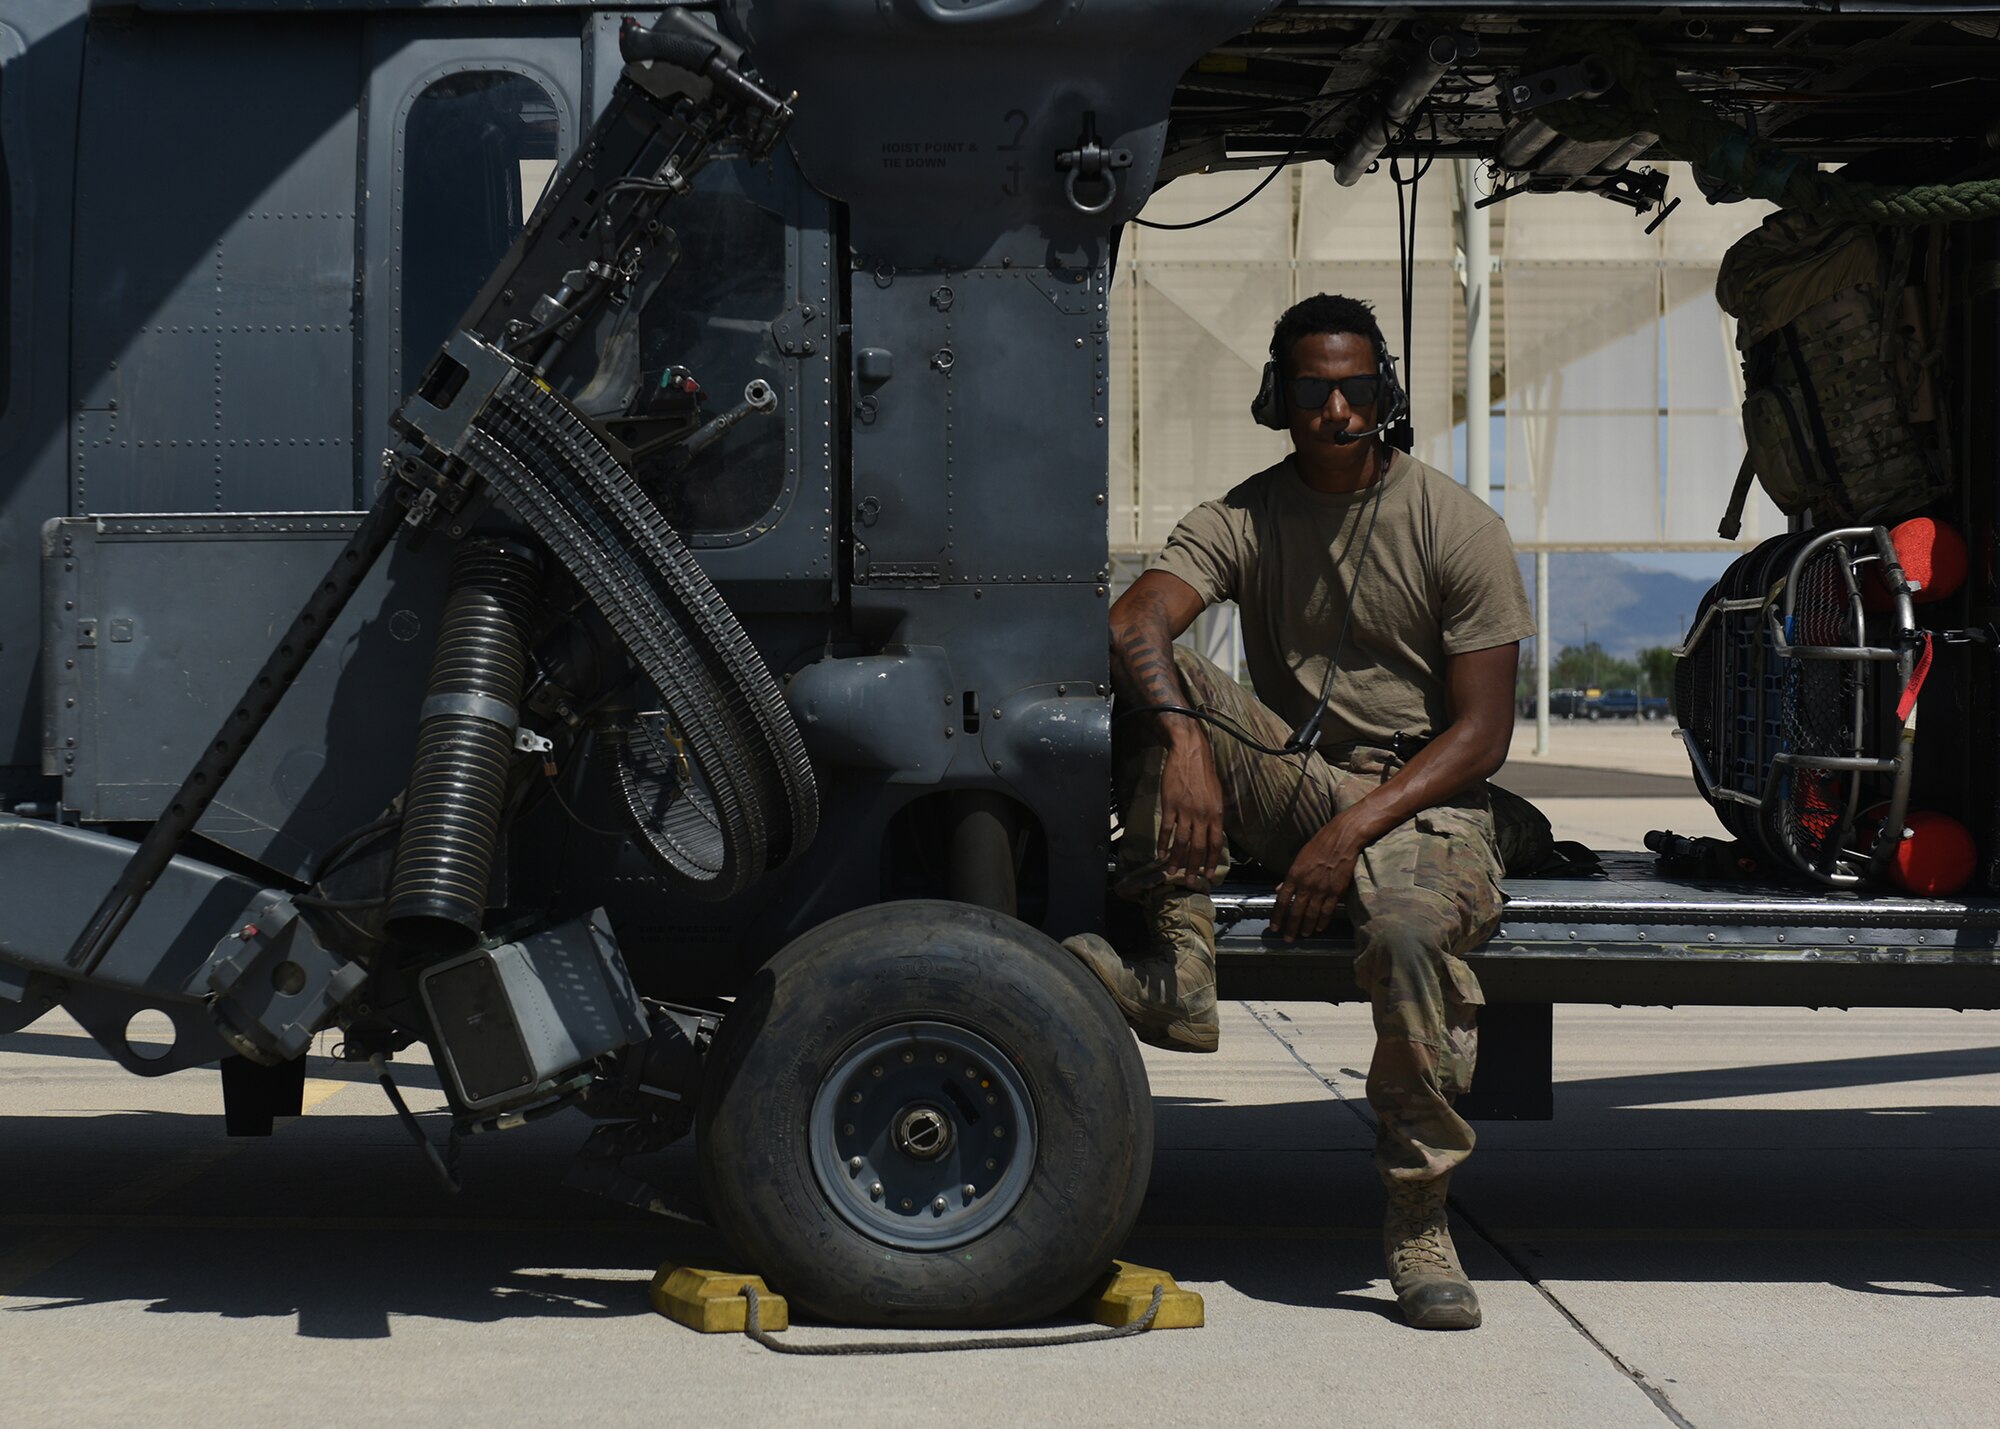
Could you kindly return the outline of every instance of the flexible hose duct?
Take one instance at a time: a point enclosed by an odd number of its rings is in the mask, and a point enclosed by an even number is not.
[[[614,455],[563,400],[518,377],[502,382],[465,434],[464,459],[570,572],[654,686],[662,707],[653,725],[622,729],[616,744],[621,792],[642,844],[679,891],[716,901],[741,894],[760,876],[794,858],[814,838],[820,809],[813,771],[782,693],[760,654],[680,538]]]
[[[534,556],[520,547],[483,540],[467,545],[455,558],[419,731],[387,911],[387,928],[394,938],[436,955],[459,951],[475,943],[484,916],[518,724],[518,709],[527,670],[526,631],[541,572]]]

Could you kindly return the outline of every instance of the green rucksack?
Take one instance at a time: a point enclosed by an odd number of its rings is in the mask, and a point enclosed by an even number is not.
[[[1948,489],[1948,478],[1933,445],[1929,387],[1937,355],[1925,346],[1908,276],[1916,238],[1908,228],[1885,230],[1781,209],[1728,250],[1719,269],[1716,294],[1720,306],[1735,318],[1745,381],[1743,420],[1748,451],[1719,534],[1734,540],[1752,476],[1786,515],[1812,510],[1817,525],[1891,521],[1927,506]]]

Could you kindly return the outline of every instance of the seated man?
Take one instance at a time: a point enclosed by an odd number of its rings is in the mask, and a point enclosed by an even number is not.
[[[1112,608],[1112,676],[1120,707],[1114,751],[1122,826],[1115,891],[1140,905],[1150,938],[1142,957],[1126,959],[1093,934],[1067,944],[1106,985],[1144,1041],[1183,1051],[1216,1050],[1214,907],[1205,890],[1226,870],[1229,843],[1280,871],[1274,929],[1288,941],[1320,933],[1344,904],[1355,931],[1357,978],[1372,1000],[1377,1041],[1366,1088],[1378,1122],[1377,1166],[1390,1191],[1384,1234],[1392,1285],[1407,1321],[1423,1328],[1473,1328],[1481,1314],[1452,1247],[1444,1210],[1449,1175],[1471,1152],[1475,1134],[1451,1106],[1473,1075],[1479,984],[1462,955],[1491,935],[1501,913],[1500,862],[1483,782],[1507,757],[1519,642],[1534,626],[1503,520],[1454,480],[1380,440],[1404,405],[1378,324],[1366,303],[1324,294],[1298,303],[1277,322],[1270,351],[1294,454],[1187,515],[1160,558]],[[1237,601],[1256,699],[1203,658],[1172,643],[1211,601]]]

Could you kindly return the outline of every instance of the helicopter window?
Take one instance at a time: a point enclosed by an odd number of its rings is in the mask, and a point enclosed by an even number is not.
[[[641,316],[642,365],[654,382],[671,366],[686,367],[708,396],[705,412],[714,415],[739,405],[745,385],[761,376],[782,394],[790,375],[776,348],[770,324],[787,307],[788,277],[785,218],[747,191],[744,165],[714,165],[702,172],[695,191],[675,201],[668,212],[681,246],[681,257],[648,302]],[[720,534],[746,531],[772,512],[783,492],[786,469],[786,438],[782,402],[778,412],[750,416],[690,462],[674,449],[638,460],[637,471],[670,521],[683,532]]]
[[[559,162],[560,121],[556,103],[539,83],[516,73],[488,70],[447,75],[428,86],[410,107],[403,136],[401,325],[399,385],[421,371],[518,235]]]

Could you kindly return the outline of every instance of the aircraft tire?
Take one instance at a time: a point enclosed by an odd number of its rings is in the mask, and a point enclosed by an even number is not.
[[[836,918],[797,939],[760,972],[726,1018],[704,1076],[696,1134],[703,1184],[713,1221],[751,1267],[805,1314],[848,1325],[965,1327],[1003,1325],[1046,1316],[1073,1302],[1108,1267],[1135,1223],[1152,1164],[1151,1094],[1135,1042],[1109,998],[1074,959],[1038,930],[988,910],[944,900],[882,904]]]

